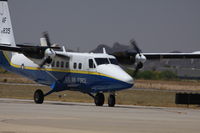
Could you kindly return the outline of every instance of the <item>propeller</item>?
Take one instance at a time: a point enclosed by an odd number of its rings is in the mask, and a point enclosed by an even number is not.
[[[50,41],[48,32],[43,32],[43,36],[45,39],[47,43],[47,45],[50,49],[51,48],[51,44],[52,45]]]
[[[47,63],[50,64],[51,63],[53,59],[51,58],[54,58],[56,54],[56,53],[53,49],[52,44],[51,44],[48,32],[43,32],[43,38],[45,39],[47,46],[47,48],[44,53],[44,59],[40,65],[40,69],[41,68]]]
[[[143,63],[139,62],[136,66],[136,67],[133,73],[132,72],[133,77],[136,77],[139,71],[143,66]]]
[[[130,43],[133,47],[133,48],[136,52],[135,56],[135,60],[134,60],[136,64],[135,70],[132,75],[134,76],[132,77],[135,77],[139,71],[143,66],[143,64],[146,60],[146,58],[142,53],[142,51],[138,46],[135,40],[133,39],[129,41],[131,42]]]
[[[49,55],[48,57],[44,59],[40,65],[40,69],[41,68],[47,63],[50,64],[52,61],[52,59]]]
[[[133,49],[135,49],[137,53],[137,54],[141,55],[141,51],[142,52],[140,48],[138,46],[135,40],[133,38],[132,40],[131,38],[130,43],[133,47]]]

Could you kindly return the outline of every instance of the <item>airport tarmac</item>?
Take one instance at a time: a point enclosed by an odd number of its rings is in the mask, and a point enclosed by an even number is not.
[[[112,108],[106,106],[102,107],[97,107],[93,104],[87,103],[75,103],[61,102],[45,101],[43,105],[34,104],[32,100],[3,99],[0,99],[0,133],[63,133],[65,132],[74,133],[138,133],[200,133],[200,110],[196,109],[178,108],[167,108],[157,107],[139,106],[117,105],[116,107]]]

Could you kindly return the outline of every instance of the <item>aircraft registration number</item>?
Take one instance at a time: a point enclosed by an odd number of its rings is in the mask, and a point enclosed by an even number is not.
[[[11,30],[11,28],[2,28],[4,29],[0,32],[3,34],[10,34]]]

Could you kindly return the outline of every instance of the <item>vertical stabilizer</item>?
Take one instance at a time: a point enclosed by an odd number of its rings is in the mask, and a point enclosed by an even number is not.
[[[14,38],[13,30],[11,22],[10,14],[8,6],[8,1],[6,0],[0,0],[0,46],[14,46],[12,47],[16,46]]]

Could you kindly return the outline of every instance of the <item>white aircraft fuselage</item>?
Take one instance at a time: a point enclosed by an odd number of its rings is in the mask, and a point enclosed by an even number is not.
[[[117,63],[117,61],[114,56],[103,53],[95,54],[97,53],[77,53],[73,52],[59,51],[60,54],[66,55],[66,58],[61,58],[56,56],[50,64],[45,65],[41,69],[36,62],[41,61],[37,59],[30,59],[22,54],[16,53],[12,53],[10,62],[6,54],[9,54],[6,52],[1,52],[0,57],[1,57],[1,61],[0,65],[7,70],[21,75],[33,80],[38,83],[50,86],[54,91],[73,90],[80,91],[86,93],[110,92],[114,92],[120,90],[131,88],[133,85],[133,78],[126,73]]]

